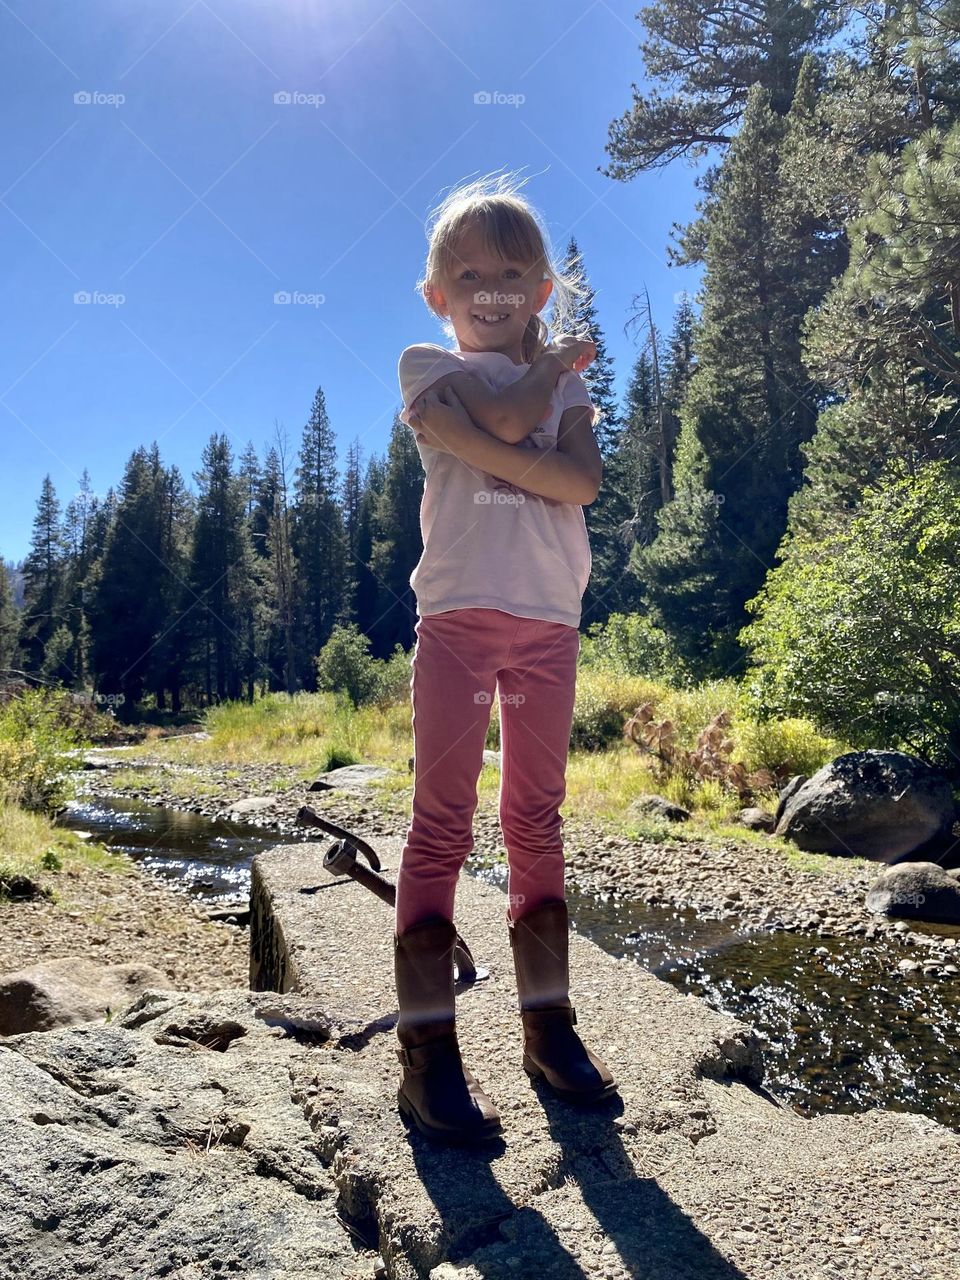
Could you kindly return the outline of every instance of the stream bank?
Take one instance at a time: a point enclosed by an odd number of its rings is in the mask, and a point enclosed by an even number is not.
[[[960,1093],[952,1045],[960,1038],[960,983],[922,972],[901,973],[905,948],[895,932],[887,938],[816,938],[779,929],[747,930],[734,919],[716,919],[705,913],[590,893],[569,885],[567,895],[574,929],[611,955],[634,962],[677,988],[752,1026],[763,1041],[769,1081],[776,1095],[805,1115],[861,1112],[876,1106],[925,1114],[960,1131]],[[236,825],[128,799],[104,797],[70,809],[62,821],[94,836],[178,891],[170,897],[192,912],[249,897],[251,863],[256,854],[286,839],[262,827]],[[506,866],[501,862],[471,858],[463,878],[477,879],[506,892]],[[396,837],[375,838],[388,878],[397,874],[384,852],[397,846]],[[313,840],[325,848],[331,838],[298,829],[298,842]],[[176,986],[197,989],[183,974],[184,957]],[[389,927],[388,910],[382,908],[383,928]],[[247,931],[232,929],[246,944]],[[232,925],[219,926],[229,938]]]
[[[945,978],[947,965],[960,969],[960,927],[907,924],[867,912],[865,895],[884,867],[881,863],[821,854],[802,854],[781,838],[763,835],[754,840],[690,838],[677,823],[664,838],[621,836],[583,814],[567,814],[563,825],[568,887],[585,895],[695,912],[704,920],[726,921],[741,929],[794,932],[823,939],[840,938],[887,941],[904,948],[917,948],[921,963]],[[81,799],[120,795],[239,825],[228,818],[233,804],[259,796],[269,803],[243,822],[243,828],[271,838],[303,838],[294,822],[302,804],[377,845],[377,839],[401,833],[409,821],[412,786],[387,794],[374,785],[361,789],[308,793],[300,768],[272,764],[183,766],[156,757],[140,759],[137,773],[119,787],[114,769],[91,770],[83,775]],[[506,859],[495,802],[481,797],[474,820],[475,848],[465,867],[469,871]]]

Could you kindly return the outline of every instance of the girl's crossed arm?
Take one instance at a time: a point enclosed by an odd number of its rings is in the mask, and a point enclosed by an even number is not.
[[[479,427],[496,439],[513,445],[526,437],[544,419],[559,377],[572,369],[579,372],[595,358],[596,348],[592,340],[562,335],[540,354],[521,377],[498,391],[493,390],[484,379],[470,372],[445,373],[412,403],[411,412],[422,406],[424,396],[431,391],[438,393],[445,387],[452,387],[475,427]]]
[[[545,498],[588,506],[596,499],[602,478],[602,460],[591,425],[592,410],[582,405],[568,409],[561,416],[556,449],[524,448],[494,438],[474,424],[453,388],[448,386],[438,395],[432,388],[424,393],[420,412],[412,418],[417,431],[424,434],[428,444],[453,454],[466,463]]]

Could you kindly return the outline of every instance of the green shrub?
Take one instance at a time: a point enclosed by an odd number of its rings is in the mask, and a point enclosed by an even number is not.
[[[412,666],[412,653],[408,653],[398,644],[391,658],[380,663],[380,684],[375,696],[376,703],[384,709],[396,704],[404,702],[409,703],[411,694]]]
[[[34,811],[52,811],[60,807],[70,794],[69,770],[76,767],[76,759],[65,754],[78,744],[78,735],[69,724],[69,694],[64,698],[63,691],[25,689],[0,704],[0,801]]]
[[[347,695],[354,707],[370,703],[384,704],[409,696],[411,673],[411,657],[398,644],[389,660],[376,659],[369,652],[369,641],[353,622],[335,627],[316,660],[318,687],[323,690]]]
[[[957,589],[956,557],[960,538],[960,478],[947,462],[925,464],[915,475],[865,489],[862,506],[846,528],[817,544],[794,545],[747,608],[756,618],[740,633],[753,661],[744,680],[744,692],[757,718],[805,716],[825,732],[847,736],[859,747],[905,747],[956,774],[960,769],[960,599]]]
[[[809,720],[793,718],[758,721],[743,712],[735,715],[730,732],[736,744],[735,758],[742,760],[749,770],[787,766],[791,775],[799,774],[812,775],[824,764],[851,749],[851,745],[843,738],[833,738],[820,734]]]
[[[581,638],[580,668],[601,666],[625,675],[644,676],[682,686],[692,683],[692,676],[674,649],[666,632],[653,625],[645,615],[613,613],[604,623],[592,623]]]

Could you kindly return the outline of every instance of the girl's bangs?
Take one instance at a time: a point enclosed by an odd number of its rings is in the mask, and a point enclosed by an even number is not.
[[[470,226],[479,226],[487,251],[503,260],[519,261],[529,267],[544,259],[542,250],[535,242],[526,218],[521,212],[501,203],[495,205],[481,203],[454,216],[445,229],[440,248],[441,271],[449,278],[460,261],[455,250],[461,234]]]

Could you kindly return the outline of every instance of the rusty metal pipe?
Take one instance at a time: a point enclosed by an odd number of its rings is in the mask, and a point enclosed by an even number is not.
[[[323,861],[323,868],[334,876],[348,876],[366,888],[395,910],[396,902],[396,886],[379,873],[381,864],[376,852],[366,841],[320,816],[308,806],[302,806],[297,815],[296,826],[317,827],[338,838],[326,851]],[[455,942],[454,957],[457,980],[469,984],[486,978],[490,975],[487,969],[477,967],[467,944],[458,931]],[[358,861],[357,853],[362,853],[370,863],[370,868]]]

